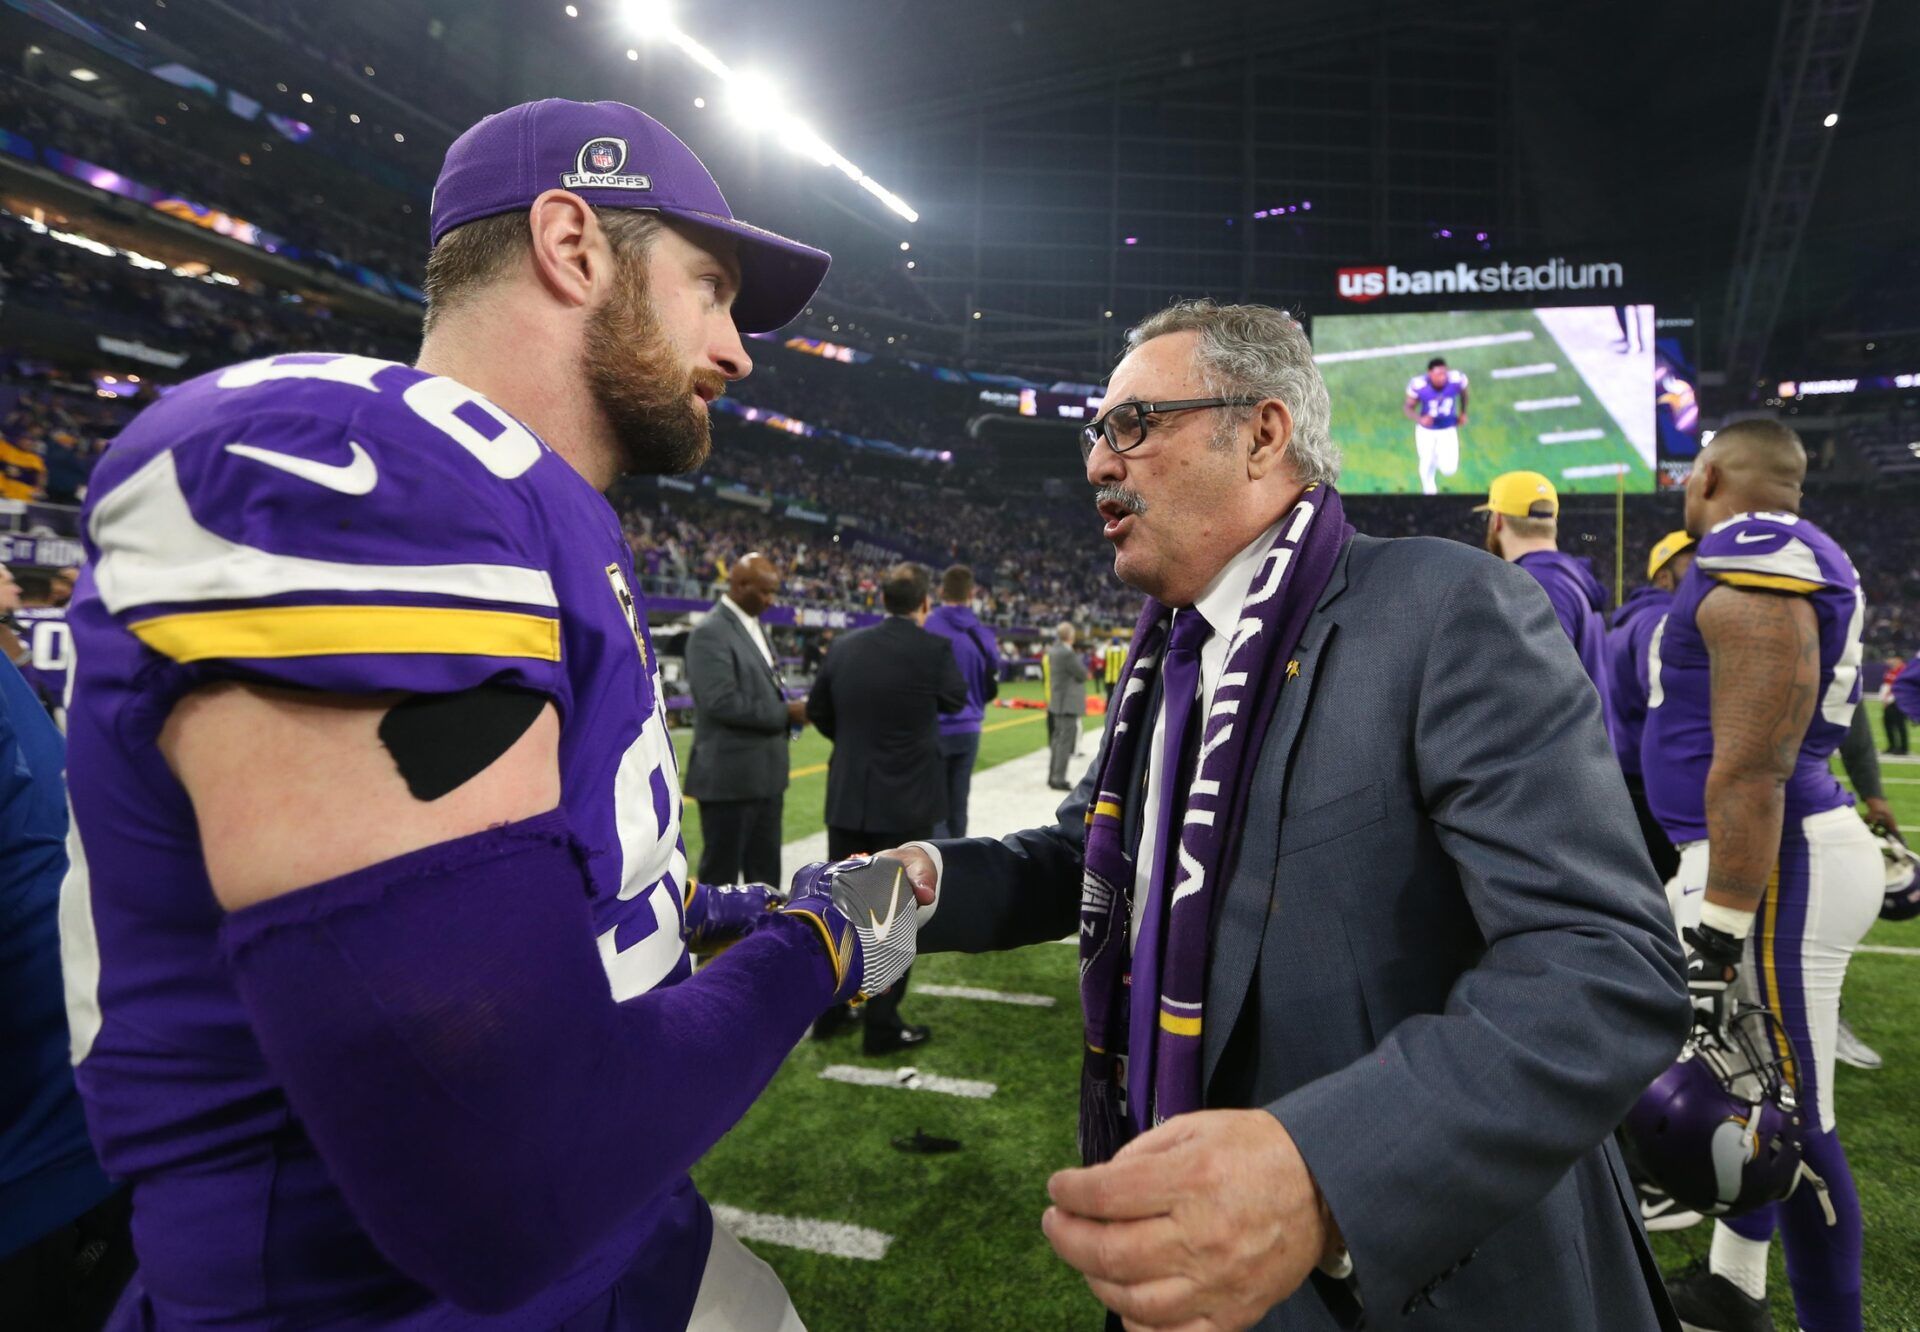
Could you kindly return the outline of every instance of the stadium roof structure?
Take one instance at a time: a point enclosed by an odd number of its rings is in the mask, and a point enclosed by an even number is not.
[[[1099,3],[738,0],[721,10],[663,0],[344,0],[301,8],[301,31],[262,26],[238,0],[203,0],[163,10],[152,31],[196,51],[242,50],[268,109],[312,117],[319,134],[357,98],[406,139],[373,146],[425,176],[451,136],[484,111],[533,96],[622,97],[658,114],[706,156],[739,212],[823,243],[841,259],[816,305],[848,338],[893,336],[930,354],[1095,378],[1112,362],[1128,323],[1176,296],[1202,294],[1328,310],[1337,266],[1391,261],[1410,268],[1565,251],[1627,260],[1674,306],[1701,315],[1710,366],[1735,284],[1751,280],[1755,253],[1780,268],[1782,252],[1742,242],[1781,106],[1821,119],[1823,171],[1798,175],[1799,241],[1774,277],[1767,357],[1842,372],[1868,343],[1920,350],[1920,237],[1895,180],[1920,124],[1920,7],[1858,0],[1790,0],[1746,10],[1637,1],[1545,6],[1526,0],[1298,0],[1171,7],[1158,0]],[[919,212],[914,224],[733,116],[712,69],[651,34],[662,14]],[[1862,52],[1841,83],[1789,86],[1802,46],[1830,47],[1837,32]],[[274,66],[317,68],[313,105]],[[132,16],[143,0],[119,0],[109,8]]]

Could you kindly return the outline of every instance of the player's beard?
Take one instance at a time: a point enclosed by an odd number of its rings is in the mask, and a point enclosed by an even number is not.
[[[590,391],[613,430],[622,474],[675,475],[693,471],[703,463],[711,451],[711,429],[706,407],[696,400],[696,391],[704,388],[712,399],[724,392],[726,379],[710,369],[686,369],[665,334],[645,288],[644,266],[638,260],[621,263],[621,276],[613,295],[588,318],[585,336],[585,370]]]

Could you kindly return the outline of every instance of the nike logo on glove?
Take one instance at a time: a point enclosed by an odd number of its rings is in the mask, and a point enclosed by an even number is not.
[[[889,937],[897,916],[900,895],[899,890],[905,866],[903,865],[896,871],[896,875],[890,890],[889,914],[884,922],[879,921],[875,912],[870,909],[869,914],[874,936],[877,942],[884,943]]]
[[[360,496],[369,493],[377,483],[377,466],[358,441],[348,441],[353,460],[344,464],[328,464],[311,459],[265,449],[242,443],[226,445],[226,452],[252,459],[342,494]]]

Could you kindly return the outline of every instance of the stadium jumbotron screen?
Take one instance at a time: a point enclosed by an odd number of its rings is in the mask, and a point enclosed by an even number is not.
[[[1311,328],[1317,359],[1331,394],[1333,434],[1343,449],[1342,488],[1350,493],[1485,494],[1492,477],[1517,468],[1543,472],[1564,492],[1614,492],[1623,476],[1629,492],[1655,489],[1654,311],[1651,305],[1631,305],[1316,317]]]

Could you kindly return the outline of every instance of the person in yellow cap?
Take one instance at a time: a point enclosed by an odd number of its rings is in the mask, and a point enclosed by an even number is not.
[[[1535,471],[1515,471],[1498,475],[1492,482],[1487,502],[1474,509],[1488,514],[1486,549],[1526,571],[1543,587],[1557,617],[1603,701],[1609,696],[1604,617],[1607,597],[1587,558],[1567,555],[1557,549],[1558,496],[1550,479]]]
[[[1611,735],[1652,862],[1664,881],[1671,878],[1678,868],[1679,854],[1653,817],[1645,795],[1640,752],[1649,690],[1648,648],[1656,628],[1667,611],[1679,582],[1694,561],[1694,540],[1682,529],[1665,534],[1650,550],[1647,566],[1647,583],[1634,589],[1613,615],[1606,634],[1610,685],[1606,697]]]

